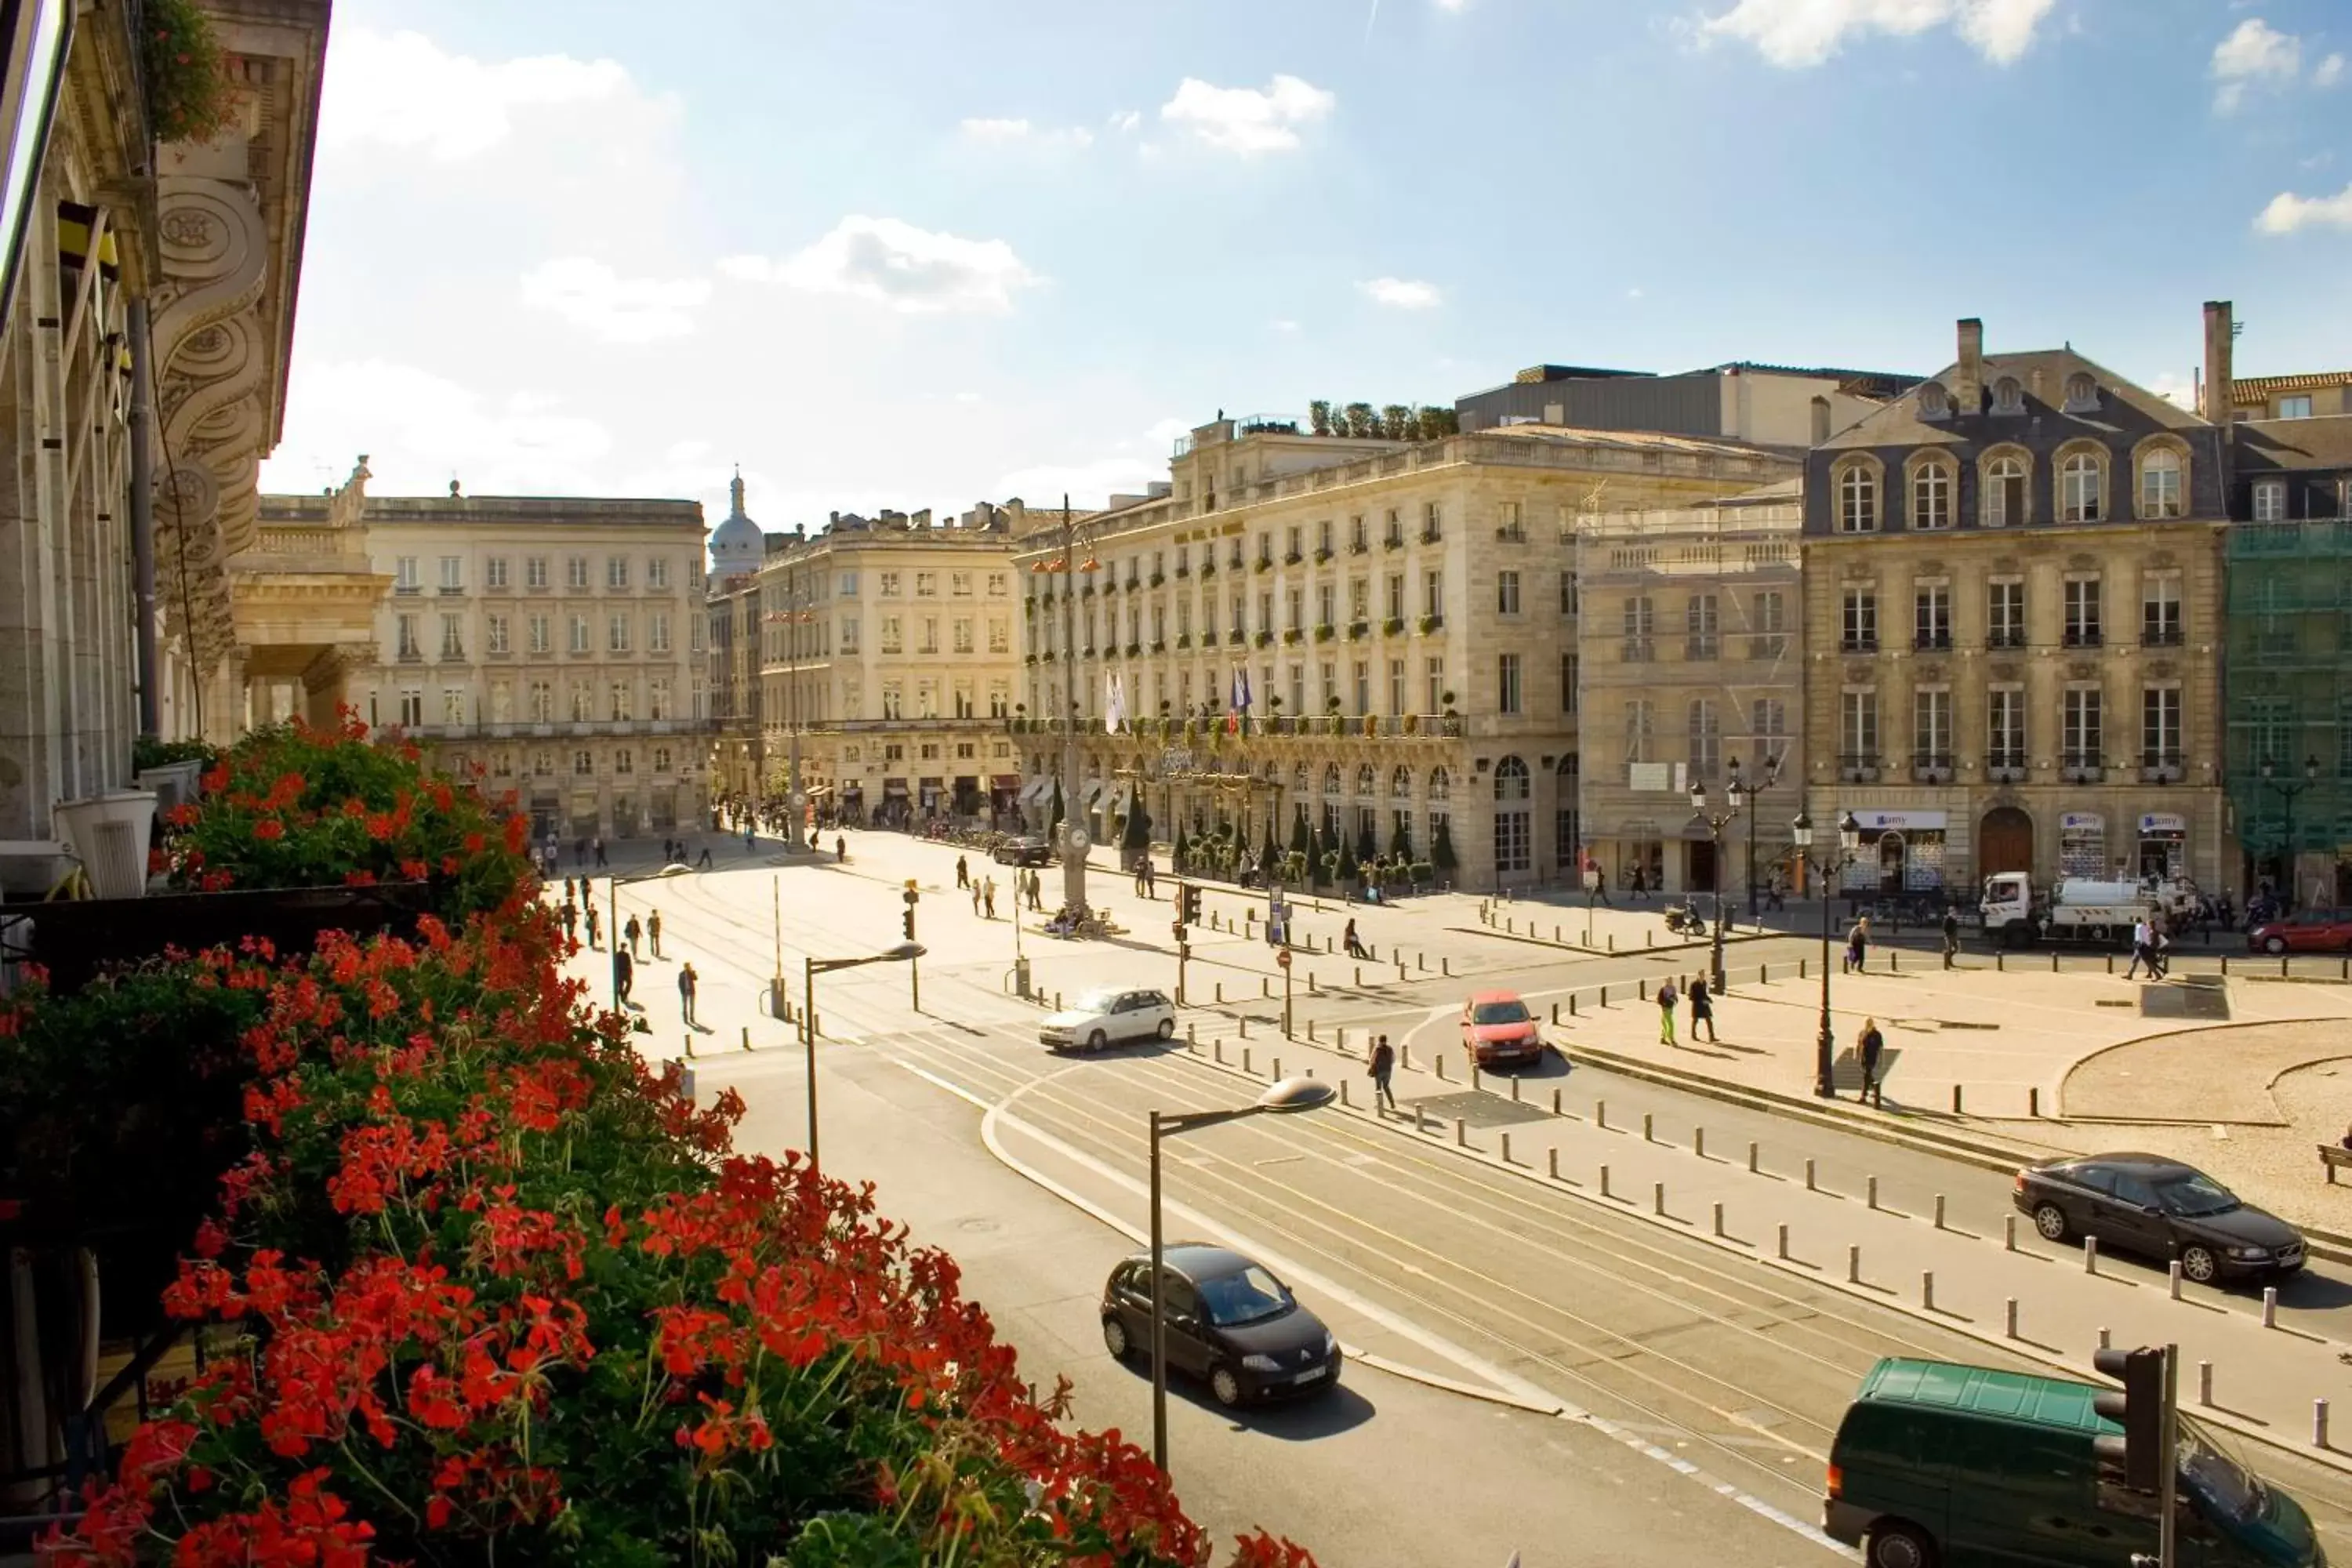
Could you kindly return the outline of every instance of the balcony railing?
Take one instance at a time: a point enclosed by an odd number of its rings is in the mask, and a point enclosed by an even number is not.
[[[1841,638],[1840,652],[1846,654],[1875,654],[1880,647],[1875,633],[1846,635]]]
[[[2163,784],[2182,782],[2186,776],[2184,755],[2179,752],[2144,751],[2140,763],[2140,779],[2142,783]]]
[[[1916,752],[1911,758],[1911,773],[1916,782],[1924,784],[1944,784],[1951,781],[1954,772],[1954,759],[1949,752]]]
[[[1987,634],[1986,646],[1990,650],[2021,650],[2027,647],[2026,634],[2021,627],[1995,627]]]
[[[2185,643],[2185,628],[2178,624],[2144,623],[2141,637],[2142,646],[2152,647],[2179,647]]]
[[[1913,644],[1915,651],[1948,651],[1952,647],[1951,633],[1948,630],[1924,630],[1916,632]]]
[[[2067,783],[2084,784],[2104,782],[2105,769],[2103,757],[2095,752],[2070,751],[2062,753],[2060,773],[2063,780]]]
[[[1654,637],[1636,636],[1622,638],[1621,646],[1621,661],[1628,663],[1639,663],[1654,661],[1655,646]]]
[[[2096,626],[2075,626],[2065,628],[2062,639],[2063,647],[2071,648],[2095,648],[2103,646],[2102,629]]]
[[[1875,782],[1879,777],[1881,769],[1880,758],[1875,752],[1841,753],[1840,760],[1840,774],[1842,782],[1853,783]]]
[[[1686,661],[1712,660],[1719,657],[1720,646],[1717,636],[1701,634],[1685,637],[1685,657]]]
[[[1996,748],[1989,752],[1986,767],[1989,781],[1995,783],[2022,783],[2026,779],[2028,771],[2025,752],[2021,750]]]

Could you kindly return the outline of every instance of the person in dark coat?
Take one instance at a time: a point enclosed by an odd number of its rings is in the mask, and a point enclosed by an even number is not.
[[[1943,967],[1948,970],[1956,969],[1956,962],[1959,948],[1959,924],[1957,911],[1948,906],[1942,919],[1943,952]]]
[[[1711,1044],[1717,1040],[1712,1011],[1712,998],[1707,981],[1704,973],[1691,977],[1685,989],[1690,1011],[1690,1036],[1695,1044],[1698,1040],[1700,1028],[1705,1026],[1706,1038]]]
[[[1391,1088],[1391,1079],[1395,1065],[1395,1053],[1387,1035],[1383,1034],[1376,1037],[1368,1072],[1375,1085],[1375,1111],[1380,1112],[1384,1105],[1391,1111],[1398,1108]]]
[[[1865,1018],[1857,1044],[1857,1051],[1863,1069],[1863,1081],[1857,1100],[1883,1106],[1883,1089],[1880,1079],[1880,1063],[1884,1048],[1884,1040],[1874,1018]]]
[[[615,993],[621,1005],[625,1008],[631,1005],[634,981],[634,962],[629,949],[616,944],[614,952],[614,968]]]

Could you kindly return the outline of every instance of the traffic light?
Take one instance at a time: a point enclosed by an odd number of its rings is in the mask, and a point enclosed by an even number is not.
[[[1198,923],[1201,918],[1201,890],[1197,886],[1184,885],[1180,888],[1180,921],[1185,924]]]
[[[905,939],[911,942],[916,937],[915,913],[919,896],[917,880],[910,879],[905,882],[905,890],[902,896],[906,908],[903,917],[903,929]]]
[[[2095,1412],[2123,1426],[2122,1436],[2101,1435],[2095,1438],[2094,1454],[2102,1464],[2119,1471],[2124,1486],[2144,1492],[2158,1491],[2164,1476],[2163,1432],[2166,1387],[2165,1351],[2147,1347],[2130,1350],[2103,1349],[2095,1352],[2094,1364],[2097,1371],[2122,1382],[2121,1391],[2096,1393],[2093,1402]]]
[[[905,912],[902,918],[902,927],[905,939],[911,942],[915,939],[915,912],[910,907]]]

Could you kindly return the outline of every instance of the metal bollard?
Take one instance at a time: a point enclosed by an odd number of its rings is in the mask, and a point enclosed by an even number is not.
[[[1643,1126],[1642,1136],[1644,1142],[1654,1142],[1654,1113],[1645,1112],[1643,1116]]]
[[[1861,1248],[1859,1245],[1848,1245],[1848,1279],[1850,1283],[1861,1284]]]
[[[1223,1001],[1222,980],[1214,984],[1214,994],[1213,1000],[1218,1005],[1222,1005]],[[1056,1005],[1059,1008],[1059,1000],[1057,993]]]
[[[1871,1211],[1875,1211],[1878,1207],[1878,1178],[1874,1175],[1866,1177],[1866,1208]]]
[[[1667,1213],[1665,1203],[1665,1187],[1663,1182],[1654,1183],[1654,1214],[1664,1217]]]
[[[741,1048],[748,1052],[753,1049],[750,1037],[748,1025],[744,1025],[741,1031]]]
[[[1601,1130],[1608,1130],[1608,1125],[1606,1119],[1606,1100],[1595,1100],[1595,1126]]]
[[[1223,1040],[1221,1036],[1213,1039],[1213,1060],[1219,1065],[1223,1065],[1224,1061]]]
[[[1956,1116],[1963,1114],[1963,1087],[1957,1083],[1952,1086],[1951,1096],[1951,1111]]]
[[[2098,1338],[2097,1348],[2101,1350],[2112,1349],[2112,1335],[2109,1328],[2103,1326],[2098,1331]]]
[[[1188,1021],[1186,1027],[1186,1037],[1188,1046],[1197,1045],[1196,1023]]]
[[[2016,1251],[2017,1215],[2012,1214],[2004,1216],[2003,1227],[2004,1231],[2004,1250],[2011,1252]]]
[[[1512,1163],[1510,1145],[1510,1133],[1506,1131],[1499,1133],[1500,1159],[1505,1165]]]
[[[2200,1361],[2198,1364],[2198,1403],[2201,1405],[2210,1405],[2213,1403],[2212,1389],[2212,1364],[2210,1361]]]
[[[2275,1328],[2275,1320],[2277,1291],[2275,1286],[2265,1286],[2263,1292],[2262,1319],[2263,1326],[2267,1329]]]
[[[2006,1298],[2004,1307],[2004,1336],[2011,1339],[2018,1338],[2018,1302],[2016,1298]]]
[[[2095,1237],[2084,1237],[2084,1253],[2085,1272],[2095,1275],[2097,1271],[2097,1240]]]
[[[1932,1270],[1922,1272],[1922,1303],[1924,1310],[1935,1311],[1934,1289],[1934,1275]]]
[[[1694,1152],[1697,1157],[1706,1158],[1706,1129],[1702,1126],[1694,1126]]]
[[[1552,1091],[1550,1113],[1556,1119],[1563,1114],[1562,1099],[1562,1090],[1556,1089]]]
[[[1467,1147],[1466,1124],[1465,1119],[1455,1118],[1454,1121],[1454,1141],[1457,1147]]]
[[[1441,956],[1441,974],[1446,977],[1450,977],[1450,957]]]
[[[1521,1081],[1517,1076],[1514,1074],[1509,1080],[1510,1084],[1510,1099],[1514,1103],[1521,1101],[1522,1096]]]
[[[1570,992],[1568,998],[1568,1008],[1570,1016],[1572,1019],[1578,1016],[1578,1008],[1577,996],[1574,992]]]
[[[2029,1086],[2028,1104],[2029,1119],[2040,1119],[2039,1098],[2039,1086]]]
[[[1606,1198],[1613,1197],[1610,1183],[1610,1166],[1604,1163],[1599,1167],[1599,1183],[1601,1195]]]
[[[1410,1071],[1412,1065],[1409,1044],[1399,1047],[1399,1064],[1401,1068]]]
[[[1440,1051],[1434,1058],[1434,1068],[1436,1076],[1442,1080],[1447,1080],[1447,1074],[1445,1069],[1444,1054]]]
[[[1427,1130],[1426,1112],[1425,1107],[1416,1104],[1414,1117],[1416,1132],[1425,1133]]]
[[[1315,1020],[1310,1016],[1307,1021],[1307,1037],[1312,1042],[1317,1038]]]
[[[1748,1146],[1748,1156],[1747,1168],[1750,1173],[1759,1173],[1759,1144],[1751,1141]]]
[[[2324,1449],[2330,1447],[2328,1425],[2329,1415],[2329,1403],[2325,1397],[2314,1400],[2313,1430],[2313,1446]]]
[[[1777,1226],[1776,1245],[1777,1257],[1783,1261],[1789,1258],[1788,1244],[1788,1226],[1784,1223]]]
[[[1343,1077],[1339,1083],[1339,1100],[1343,1109],[1347,1109],[1350,1107],[1349,1080]]]
[[[1244,1073],[1254,1076],[1254,1066],[1252,1058],[1252,1053],[1249,1047],[1244,1047],[1242,1058],[1242,1067]]]
[[[1475,1054],[1465,1052],[1470,1088],[1475,1092],[1483,1090],[1481,1070]]]
[[[1277,1082],[1282,1081],[1283,1076],[1281,1060],[1278,1057],[1271,1058],[1271,1068],[1269,1076],[1271,1080]]]
[[[1559,1152],[1557,1148],[1548,1150],[1547,1173],[1550,1179],[1559,1181]]]
[[[2168,1268],[2168,1293],[2171,1300],[2179,1301],[2181,1298],[2182,1271],[2180,1262],[2177,1259],[2170,1261]]]
[[[1271,995],[1271,987],[1270,977],[1261,976],[1261,999],[1269,999]]]
[[[1804,1186],[1809,1191],[1817,1191],[1816,1173],[1816,1161],[1809,1156],[1804,1162]]]
[[[1560,1005],[1556,1002],[1550,1005],[1550,1023],[1557,1027],[1560,1022]]]

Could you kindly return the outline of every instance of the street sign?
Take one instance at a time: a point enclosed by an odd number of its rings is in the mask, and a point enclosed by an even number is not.
[[[1289,951],[1285,950],[1277,953],[1276,961],[1280,968],[1286,970],[1292,966],[1293,955]]]

